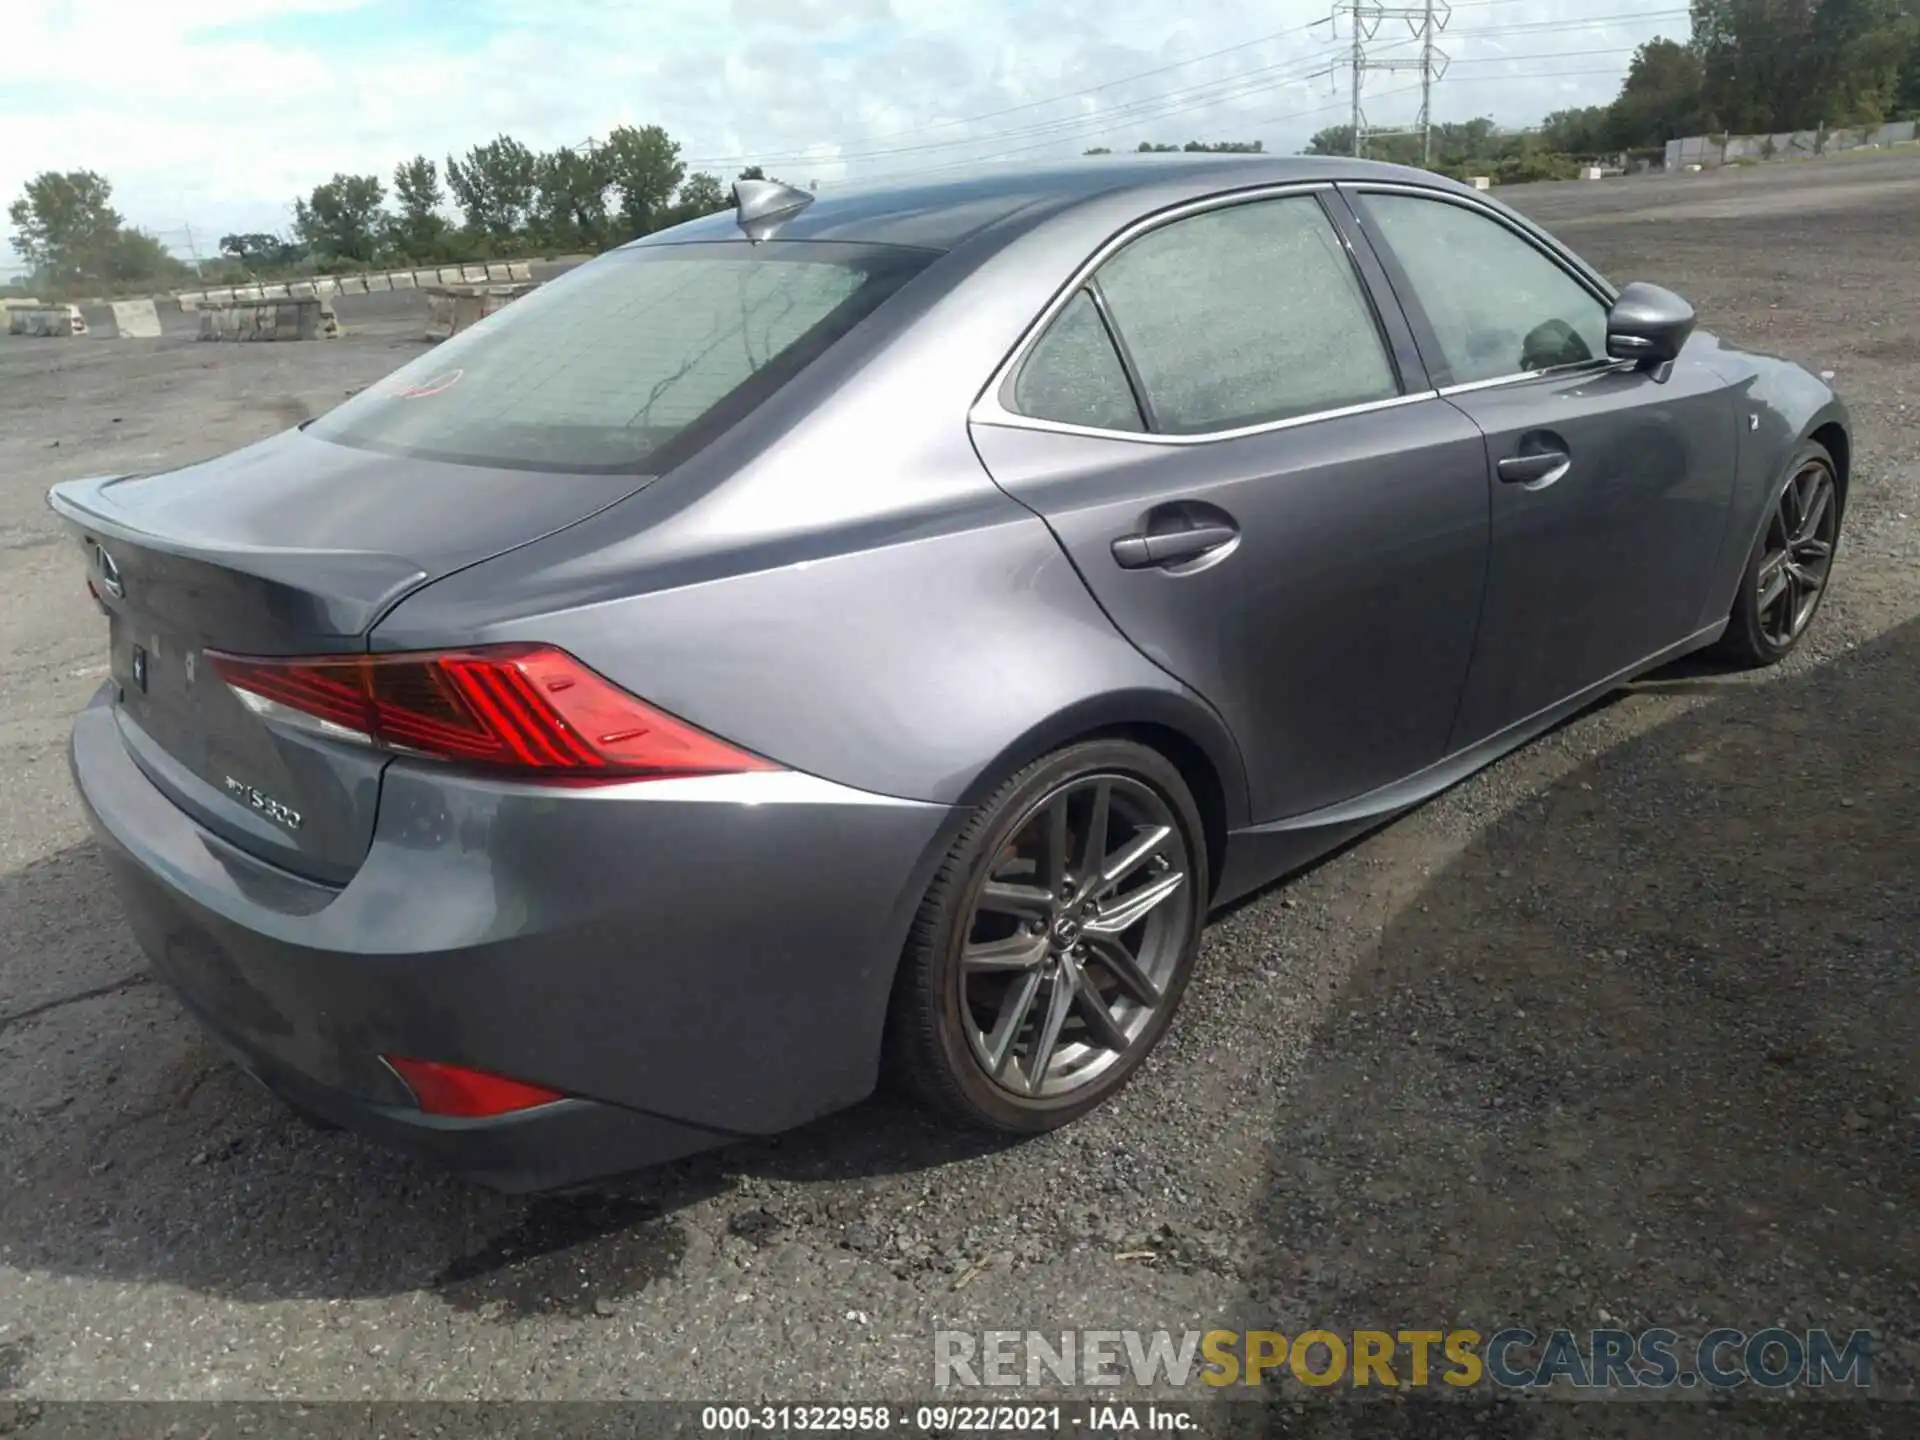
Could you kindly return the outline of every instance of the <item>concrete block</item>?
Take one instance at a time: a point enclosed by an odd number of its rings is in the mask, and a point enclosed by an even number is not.
[[[78,314],[77,309],[64,305],[23,304],[16,301],[6,306],[7,332],[11,334],[44,338],[65,338],[84,331],[84,320],[80,331],[76,332],[74,322]]]
[[[337,279],[338,294],[366,294],[368,288],[366,279],[358,276],[344,276]]]
[[[1582,167],[1579,173],[1579,178],[1584,181],[1596,181],[1604,178],[1604,171],[1599,167],[1590,167]]]
[[[335,277],[318,277],[313,283],[316,297],[325,298],[338,293],[340,289],[340,281]]]
[[[304,299],[317,298],[318,292],[314,282],[292,282],[286,288],[286,293],[289,298]]]
[[[1489,191],[1492,187],[1491,177],[1481,176],[1473,176],[1470,182],[1475,191]]]
[[[459,285],[466,282],[461,267],[453,266],[440,269],[437,273],[436,283],[444,285]]]
[[[412,272],[402,271],[391,273],[384,277],[392,290],[415,289],[415,279]]]
[[[417,288],[437,285],[442,283],[441,272],[434,270],[417,270],[412,273]]]
[[[259,296],[263,299],[286,299],[291,298],[290,287],[286,284],[264,284],[259,287]]]
[[[205,292],[187,292],[179,294],[176,298],[180,310],[184,313],[191,313],[197,310],[206,298]]]
[[[158,338],[161,334],[159,315],[154,300],[148,299],[110,302],[117,331],[121,338]]]
[[[462,282],[472,284],[484,284],[489,280],[488,267],[483,264],[462,266],[460,277]]]
[[[494,282],[506,282],[511,280],[510,267],[507,263],[490,263],[484,266],[487,280]]]
[[[381,293],[389,291],[392,287],[389,276],[385,274],[370,274],[362,278],[361,282],[366,293]]]
[[[516,282],[528,282],[532,279],[530,262],[521,261],[519,262],[510,262],[507,268],[509,273],[509,279]]]

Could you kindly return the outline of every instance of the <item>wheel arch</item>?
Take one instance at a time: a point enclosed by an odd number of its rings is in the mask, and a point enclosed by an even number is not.
[[[1805,440],[1820,444],[1826,449],[1834,461],[1836,489],[1840,513],[1844,517],[1847,502],[1852,461],[1852,443],[1849,430],[1839,418],[1830,416],[1812,428],[1805,436]]]
[[[1125,738],[1147,746],[1166,758],[1185,780],[1203,820],[1210,891],[1219,884],[1228,833],[1247,824],[1247,782],[1239,747],[1221,718],[1195,696],[1159,690],[1131,690],[1089,697],[1055,713],[1022,734],[979,771],[960,797],[961,808],[977,807],[1012,774],[1058,749],[1097,738]]]

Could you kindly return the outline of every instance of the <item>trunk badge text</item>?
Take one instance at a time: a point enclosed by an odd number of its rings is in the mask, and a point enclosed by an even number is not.
[[[298,830],[303,822],[301,814],[233,776],[226,776],[224,780],[225,789],[230,795],[259,813],[291,830]]]

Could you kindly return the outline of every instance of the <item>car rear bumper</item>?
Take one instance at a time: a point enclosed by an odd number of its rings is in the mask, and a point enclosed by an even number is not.
[[[501,1189],[545,1189],[641,1167],[742,1136],[776,1132],[858,1100],[873,1089],[891,976],[913,912],[959,818],[951,808],[872,796],[802,775],[764,774],[574,790],[520,787],[403,760],[389,766],[367,860],[343,888],[318,884],[261,861],[199,826],[150,782],[124,745],[107,689],[76,719],[70,752],[76,785],[109,859],[131,925],[154,967],[241,1066],[302,1109],[426,1155]],[[575,1098],[493,1120],[450,1120],[423,1114],[381,1055],[437,1060],[524,1080]]]

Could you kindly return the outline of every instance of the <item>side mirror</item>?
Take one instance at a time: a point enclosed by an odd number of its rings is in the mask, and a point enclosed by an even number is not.
[[[1667,290],[1641,281],[1626,285],[1608,316],[1607,335],[1608,354],[1615,359],[1653,366],[1663,365],[1676,359],[1696,326],[1696,313],[1686,300]]]

